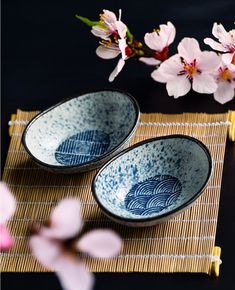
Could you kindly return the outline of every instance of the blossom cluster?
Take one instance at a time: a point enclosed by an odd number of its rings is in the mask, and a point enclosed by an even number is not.
[[[176,98],[187,94],[191,88],[198,93],[207,94],[214,94],[215,100],[222,104],[232,100],[235,94],[235,28],[227,32],[222,24],[213,23],[212,34],[217,40],[210,38],[205,38],[203,42],[211,47],[215,51],[201,50],[198,41],[194,38],[185,37],[179,42],[176,54],[169,56],[169,46],[173,43],[176,33],[176,27],[169,21],[165,24],[161,24],[158,28],[149,33],[145,34],[143,43],[135,39],[125,23],[121,19],[121,9],[118,17],[111,11],[107,10],[103,10],[98,21],[92,21],[87,18],[77,15],[75,17],[91,27],[91,33],[95,36],[99,38],[99,45],[96,50],[96,54],[103,59],[112,59],[119,56],[119,61],[109,77],[111,83],[123,68],[127,60],[131,58],[136,58],[143,63],[155,66],[151,76],[154,80],[162,83],[166,83],[166,88],[169,96]]]

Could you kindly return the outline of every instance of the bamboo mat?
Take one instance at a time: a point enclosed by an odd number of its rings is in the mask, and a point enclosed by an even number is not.
[[[220,114],[186,113],[175,115],[169,115],[157,113],[149,114],[141,114],[141,120],[131,144],[149,138],[171,134],[185,134],[190,135],[202,141],[209,149],[212,155],[214,169],[212,177],[205,191],[192,207],[169,221],[150,228],[130,228],[116,224],[103,215],[92,196],[90,187],[92,179],[96,171],[88,173],[71,175],[58,175],[45,171],[37,166],[28,156],[21,143],[22,132],[30,119],[39,112],[26,112],[19,110],[10,123],[11,140],[2,179],[8,183],[17,199],[17,210],[14,216],[8,223],[9,228],[14,236],[16,241],[15,247],[7,253],[2,253],[0,259],[1,271],[26,272],[42,272],[47,271],[32,256],[27,244],[27,229],[32,221],[42,222],[47,219],[52,207],[61,199],[68,196],[78,196],[82,203],[82,212],[85,223],[85,230],[96,228],[111,228],[119,233],[123,240],[123,249],[119,256],[111,259],[96,259],[84,257],[84,261],[90,271],[96,272],[197,272],[209,274],[214,271],[218,276],[220,248],[215,246],[215,241],[221,183],[227,132],[229,124],[229,113]]]

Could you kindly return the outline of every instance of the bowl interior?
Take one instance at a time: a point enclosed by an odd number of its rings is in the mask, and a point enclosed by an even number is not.
[[[135,220],[141,220],[166,215],[173,212],[192,201],[198,196],[208,181],[211,171],[211,159],[208,150],[200,143],[191,138],[187,138],[183,136],[170,136],[160,139],[156,139],[132,148],[124,153],[113,159],[99,171],[93,182],[93,192],[98,202],[105,211],[117,217]]]
[[[81,164],[101,158],[106,155],[120,145],[128,136],[134,128],[138,120],[139,113],[136,104],[129,95],[118,91],[101,91],[99,92],[89,93],[73,98],[61,103],[39,115],[28,127],[25,134],[25,144],[27,148],[34,157],[40,161],[49,165],[64,166],[72,166]]]

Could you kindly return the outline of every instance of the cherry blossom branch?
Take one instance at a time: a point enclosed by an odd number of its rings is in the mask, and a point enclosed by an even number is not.
[[[199,93],[206,94],[214,94],[214,99],[222,104],[232,100],[234,98],[235,82],[235,28],[227,32],[221,24],[214,23],[212,33],[218,41],[205,37],[204,42],[217,52],[201,51],[198,41],[193,38],[186,37],[181,40],[178,46],[178,52],[174,55],[169,57],[169,46],[174,41],[176,32],[175,26],[169,21],[165,24],[161,24],[159,28],[145,34],[143,43],[135,39],[133,34],[129,30],[126,24],[121,21],[121,10],[119,10],[119,18],[110,10],[103,10],[98,21],[92,21],[87,18],[76,15],[76,18],[80,20],[91,28],[91,33],[100,39],[96,54],[103,59],[112,59],[121,56],[116,67],[109,77],[109,81],[113,81],[122,69],[129,58],[136,58],[140,61],[148,65],[153,65],[155,68],[151,75],[154,80],[159,82],[166,83],[166,88],[169,96],[176,98],[186,95],[191,89]]]

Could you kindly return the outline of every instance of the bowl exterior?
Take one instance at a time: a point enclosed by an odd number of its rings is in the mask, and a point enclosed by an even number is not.
[[[181,209],[173,213],[162,217],[158,217],[154,219],[150,220],[141,221],[127,220],[121,218],[113,215],[110,215],[106,210],[102,209],[102,211],[108,218],[117,223],[126,226],[131,227],[135,227],[139,228],[148,227],[154,226],[167,221],[179,215],[188,209],[192,207],[195,202],[195,201]]]

